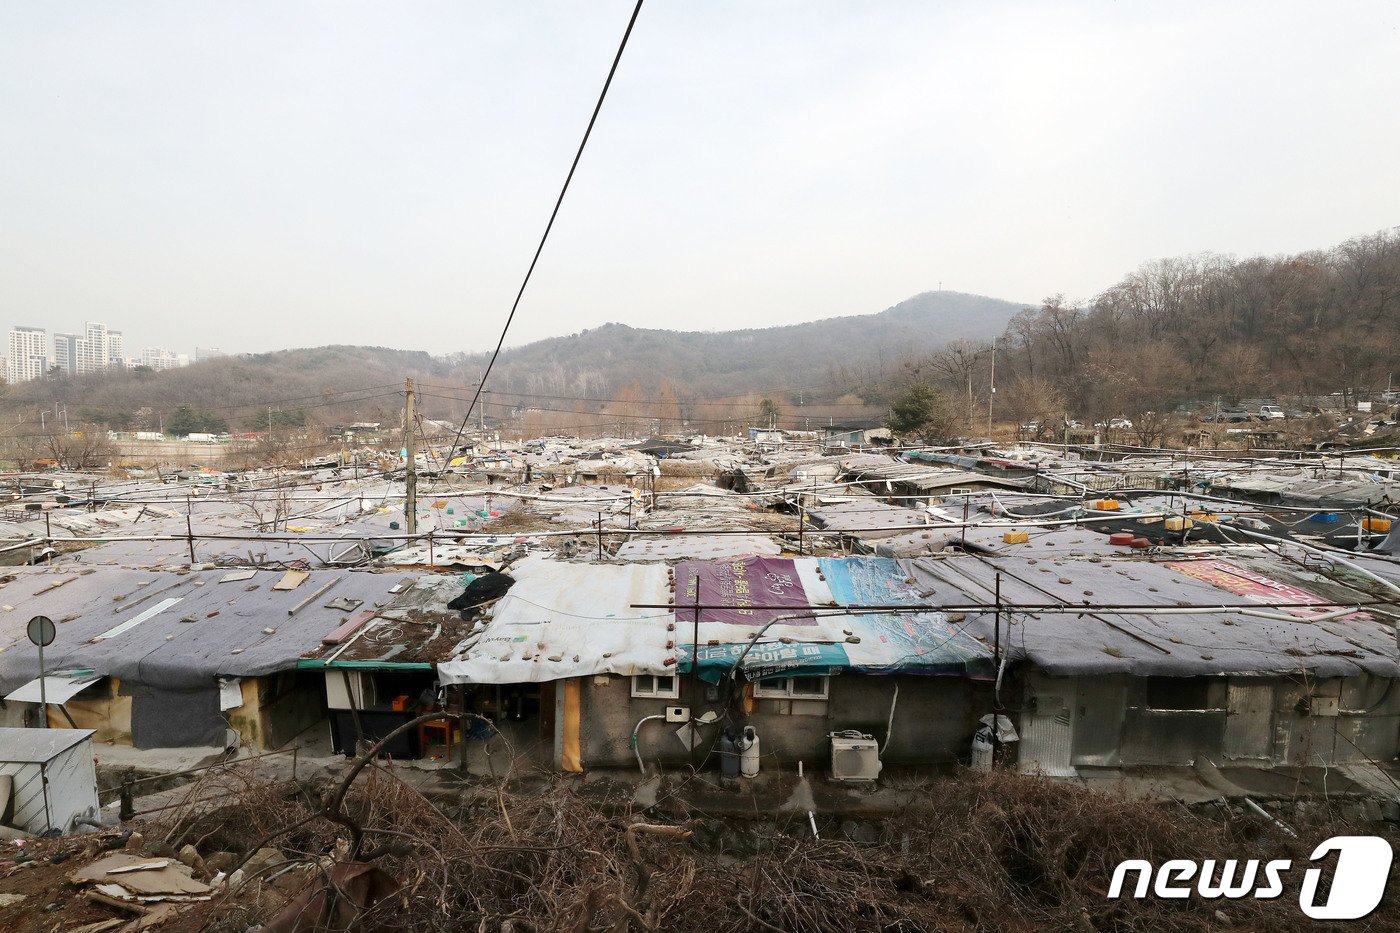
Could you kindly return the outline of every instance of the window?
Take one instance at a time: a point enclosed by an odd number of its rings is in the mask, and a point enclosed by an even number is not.
[[[1157,710],[1198,710],[1211,709],[1210,696],[1210,679],[1202,677],[1148,677],[1146,688],[1147,708]]]
[[[827,698],[829,678],[824,676],[790,676],[792,677],[771,678],[759,681],[755,684],[754,697],[759,698],[804,699],[823,700]]]
[[[632,689],[631,693],[632,697],[662,698],[675,699],[679,697],[679,686],[677,678],[671,675],[651,675],[635,675],[632,680]]]

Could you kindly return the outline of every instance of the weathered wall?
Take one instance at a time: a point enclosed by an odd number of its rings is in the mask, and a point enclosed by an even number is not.
[[[1217,764],[1312,766],[1394,759],[1400,750],[1400,687],[1392,681],[1365,675],[1317,680],[1301,673],[1285,676],[1241,676],[1212,678],[1203,708],[1186,710],[1153,709],[1147,698],[1147,679],[1130,677],[1036,678],[1028,689],[1027,702],[1037,692],[1058,691],[1071,697],[1074,766],[1185,766],[1204,756]]]
[[[91,698],[81,695],[70,700],[64,705],[76,728],[96,730],[91,741],[127,745],[132,744],[132,697],[120,695],[120,681],[116,678],[107,678],[103,683],[100,695]],[[50,723],[68,725],[62,713],[55,707],[50,708]]]
[[[746,723],[754,726],[759,734],[764,765],[805,761],[812,767],[824,767],[829,757],[829,732],[853,729],[884,740],[895,683],[899,685],[892,738],[883,757],[887,763],[935,763],[965,756],[979,716],[991,709],[990,685],[960,679],[907,676],[871,676],[847,673],[831,678],[827,701],[757,699],[751,716],[736,715],[730,720],[736,731]],[[631,733],[641,717],[663,714],[668,705],[690,706],[692,717],[720,707],[720,702],[707,700],[705,686],[683,677],[679,699],[633,698],[630,677],[602,675],[582,678],[582,716],[580,740],[585,767],[636,767],[636,760],[630,746]],[[680,724],[655,720],[643,725],[638,742],[644,761],[683,765],[693,758],[675,735]],[[702,761],[718,734],[718,725],[704,726],[704,741],[693,760]],[[707,765],[718,766],[712,755]]]
[[[307,675],[284,673],[261,678],[245,678],[240,685],[243,705],[227,711],[229,725],[241,735],[243,746],[262,751],[276,749],[288,743],[307,728],[324,719],[326,714],[324,680],[317,674]]]

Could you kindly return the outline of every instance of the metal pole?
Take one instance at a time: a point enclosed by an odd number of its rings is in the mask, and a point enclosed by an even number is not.
[[[1000,673],[1000,633],[1001,611],[1000,591],[1001,587],[1001,573],[995,575],[994,590],[994,692],[992,735],[992,746],[993,752],[992,763],[995,768],[1000,743],[999,738],[999,717],[1002,706],[999,699]]]
[[[194,539],[192,531],[192,522],[190,514],[187,511],[187,538],[189,553],[190,564],[192,569],[196,561],[194,545]]]
[[[700,579],[698,573],[695,577],[696,589],[693,612],[693,624],[691,670],[692,686],[694,693],[690,701],[693,706],[703,695],[699,673],[698,648],[698,639],[700,619]],[[691,747],[691,759],[693,763],[697,756],[696,746]]]
[[[416,503],[416,452],[414,424],[415,411],[414,387],[412,378],[407,378],[406,383],[406,405],[405,412],[404,445],[406,460],[406,486],[405,519],[406,531],[411,535],[416,534],[417,528]]]
[[[39,679],[40,691],[40,728],[48,728],[48,721],[46,691],[43,637],[39,638],[38,648]]]
[[[988,437],[990,438],[992,434],[993,414],[993,404],[996,390],[995,383],[995,359],[996,341],[994,337],[991,347],[991,360],[990,387],[988,407]]]
[[[603,560],[603,528],[601,512],[597,512],[597,538],[598,560]]]

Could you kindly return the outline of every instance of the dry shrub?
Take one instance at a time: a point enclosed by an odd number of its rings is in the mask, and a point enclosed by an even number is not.
[[[1291,932],[1305,919],[1297,907],[1297,868],[1278,900],[1106,899],[1114,867],[1123,860],[1290,858],[1301,867],[1316,844],[1329,836],[1376,831],[1327,821],[1300,829],[1296,840],[1249,813],[1209,820],[1176,805],[1112,797],[1064,782],[1005,773],[967,773],[921,791],[895,820],[858,824],[868,842],[849,841],[857,824],[826,820],[821,841],[813,839],[804,816],[769,815],[749,820],[710,819],[628,832],[643,815],[630,812],[630,791],[612,798],[562,781],[508,793],[498,786],[470,786],[447,812],[387,773],[370,771],[347,799],[346,811],[365,828],[366,854],[401,883],[401,892],[362,915],[364,922],[408,931],[513,930],[809,931],[1006,931],[1059,930],[1127,931],[1241,929]],[[252,922],[249,903],[226,897],[182,920],[181,929],[243,930]],[[311,858],[334,852],[341,828],[322,820],[280,846]],[[1348,930],[1396,929],[1396,921],[1383,908]],[[292,821],[299,801],[266,802],[270,819]]]

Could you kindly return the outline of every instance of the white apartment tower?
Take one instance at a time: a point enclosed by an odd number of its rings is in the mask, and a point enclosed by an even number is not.
[[[89,322],[84,324],[84,333],[78,342],[77,355],[77,372],[82,375],[104,371],[108,366],[111,356],[110,332],[105,324]]]
[[[46,374],[48,368],[47,341],[47,331],[42,328],[16,326],[10,330],[8,340],[8,353],[6,369],[7,380],[10,384],[41,378]]]
[[[123,368],[126,364],[124,349],[124,339],[122,331],[108,330],[108,365],[113,368]]]
[[[66,333],[54,333],[52,338],[53,344],[53,363],[60,369],[62,373],[70,377],[78,374],[78,347],[81,339],[79,335]]]

